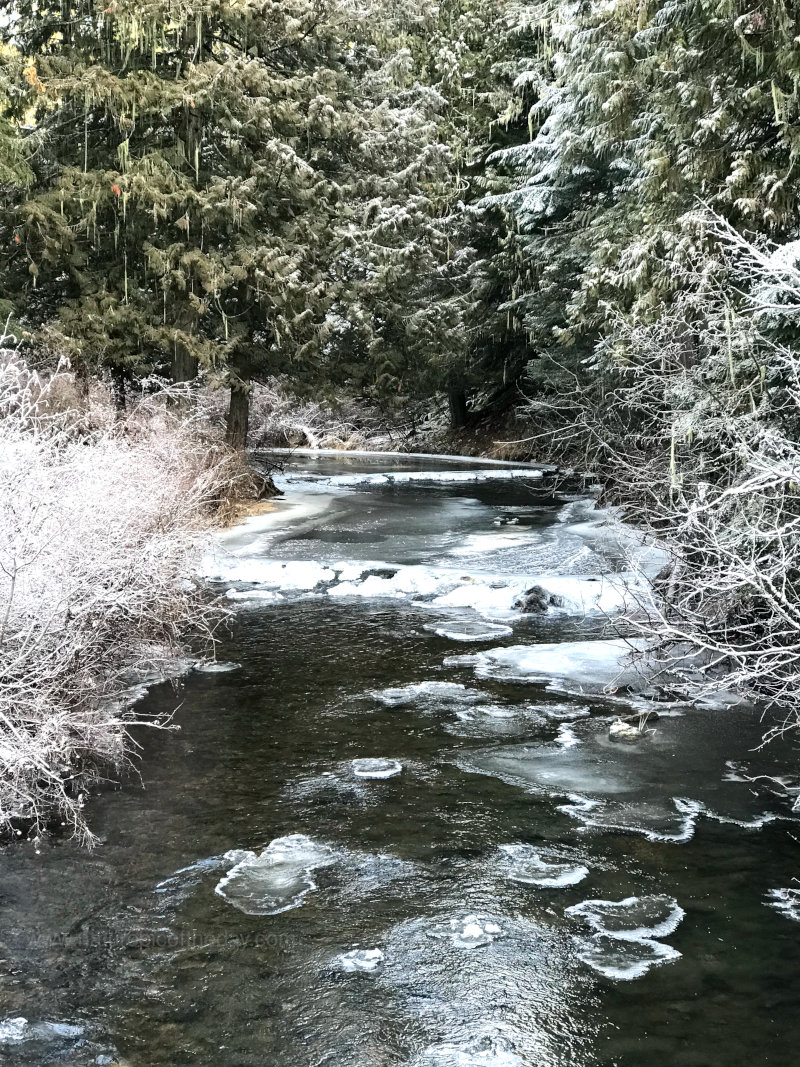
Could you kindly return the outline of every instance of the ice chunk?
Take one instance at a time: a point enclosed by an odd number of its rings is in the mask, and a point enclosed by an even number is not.
[[[424,629],[432,632],[441,637],[460,642],[479,642],[493,640],[513,634],[512,627],[478,620],[465,619],[425,624]]]
[[[598,933],[620,940],[635,941],[664,937],[674,932],[686,914],[674,898],[667,895],[652,895],[639,897],[633,896],[617,902],[598,899],[587,900],[566,909],[565,915],[581,918]]]
[[[353,760],[351,764],[355,775],[362,778],[372,778],[385,779],[400,774],[403,768],[401,763],[397,760],[385,758],[359,758]]]
[[[452,918],[448,924],[435,927],[429,931],[431,937],[439,939],[447,937],[454,947],[461,949],[473,949],[485,946],[504,936],[503,931],[499,924],[491,918],[471,914],[461,917]]]
[[[21,1042],[29,1035],[29,1031],[27,1019],[23,1017],[8,1017],[0,1021],[0,1044],[9,1044]]]
[[[226,673],[240,669],[241,664],[235,662],[221,661],[208,661],[199,663],[195,665],[195,671],[202,673]]]
[[[767,905],[779,911],[788,918],[800,922],[800,889],[796,888],[782,888],[770,890],[767,895]]]
[[[524,884],[547,888],[560,888],[579,884],[590,871],[585,865],[566,862],[550,862],[542,858],[541,853],[531,846],[524,844],[508,844],[499,846],[501,870],[509,880]]]
[[[353,950],[336,958],[343,971],[354,973],[371,973],[380,969],[384,961],[384,953],[379,949],[369,949],[365,950]]]
[[[251,915],[275,915],[301,905],[305,896],[317,886],[311,872],[335,862],[335,855],[332,849],[302,834],[293,834],[273,840],[261,854],[237,851],[228,854],[234,865],[216,887],[214,891],[240,910]]]
[[[74,1041],[83,1035],[85,1028],[76,1024],[48,1021],[43,1021],[36,1023],[29,1023],[27,1019],[20,1016],[0,1020],[0,1045],[14,1045],[29,1041],[50,1041],[63,1040]]]
[[[643,977],[652,967],[668,963],[680,958],[681,953],[667,944],[653,940],[625,941],[602,935],[595,935],[580,946],[578,953],[578,957],[597,972],[610,979],[626,981]]]

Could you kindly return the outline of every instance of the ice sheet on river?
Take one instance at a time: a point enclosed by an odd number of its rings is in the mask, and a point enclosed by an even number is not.
[[[375,473],[370,472],[335,475],[316,475],[305,472],[285,476],[286,483],[301,482],[312,482],[318,485],[346,488],[418,484],[425,485],[467,484],[488,481],[502,481],[521,480],[533,484],[543,481],[543,471],[529,467],[493,467],[488,469],[473,469],[442,471],[423,470],[413,471],[398,471]]]
[[[507,646],[478,653],[472,660],[477,677],[507,681],[550,683],[550,687],[590,693],[597,693],[626,686],[643,688],[647,681],[641,669],[629,662],[630,653],[645,649],[645,642],[637,640],[611,639],[603,640]]]
[[[494,638],[510,631],[498,627],[452,624],[455,609],[469,610],[487,619],[503,621],[520,617],[522,613],[516,605],[528,590],[537,585],[552,600],[546,612],[552,615],[612,615],[638,603],[647,593],[637,576],[624,573],[605,576],[554,576],[480,571],[433,565],[404,565],[375,562],[365,564],[342,561],[326,564],[311,560],[291,560],[256,558],[216,557],[206,560],[205,575],[212,582],[249,584],[257,589],[238,589],[233,586],[227,592],[229,599],[273,599],[269,594],[306,594],[313,591],[339,598],[383,598],[412,601],[442,609],[445,617],[433,629],[456,640],[482,640],[485,633]]]
[[[531,793],[553,798],[559,810],[591,829],[641,834],[652,840],[679,843],[690,839],[700,817],[754,831],[775,818],[794,820],[790,800],[752,782],[732,781],[720,745],[728,733],[732,744],[740,744],[747,722],[744,714],[697,712],[678,718],[661,718],[637,746],[621,746],[608,740],[608,720],[588,719],[576,721],[570,726],[579,743],[568,747],[549,740],[488,747],[454,755],[454,762],[467,772],[489,775]],[[716,762],[710,752],[720,752]]]

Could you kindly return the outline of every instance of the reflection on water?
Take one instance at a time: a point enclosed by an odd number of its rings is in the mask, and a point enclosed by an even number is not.
[[[754,752],[762,726],[753,711],[669,709],[633,743],[611,742],[608,728],[629,697],[623,686],[610,704],[602,689],[619,677],[604,641],[614,637],[605,614],[575,607],[524,616],[508,602],[510,573],[523,583],[629,571],[630,551],[587,503],[534,498],[523,481],[347,487],[299,484],[278,511],[229,535],[212,563],[238,612],[213,670],[209,665],[147,695],[150,710],[178,708],[179,732],[143,734],[142,784],[134,778],[92,800],[90,818],[103,843],[90,855],[59,839],[4,849],[0,879],[0,1062],[16,1065],[105,1064],[236,1067],[452,1067],[711,1067],[794,1063],[800,1031],[800,946],[796,753],[790,746]],[[442,461],[350,459],[346,470],[444,469]],[[333,595],[336,585],[366,582],[358,595]],[[325,456],[314,472],[329,478],[339,461]]]

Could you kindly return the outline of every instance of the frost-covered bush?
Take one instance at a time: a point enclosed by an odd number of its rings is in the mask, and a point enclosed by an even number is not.
[[[189,623],[207,632],[216,615],[191,578],[193,563],[202,545],[211,503],[226,490],[232,475],[232,456],[212,442],[196,418],[180,417],[159,395],[141,401],[121,420],[110,417],[111,407],[103,403],[91,414],[69,405],[79,394],[67,372],[41,379],[12,352],[0,352],[0,831],[41,829],[53,818],[88,838],[82,810],[87,788],[103,765],[119,766],[124,760],[132,714],[118,698],[133,664],[159,670],[179,651]]]
[[[582,449],[589,463],[605,475],[608,496],[624,505],[627,517],[660,541],[671,557],[656,585],[658,594],[639,621],[669,672],[682,674],[695,693],[728,690],[761,698],[779,715],[773,732],[800,725],[797,695],[800,684],[800,360],[793,342],[800,316],[800,247],[777,249],[752,244],[711,215],[706,220],[712,248],[685,279],[681,293],[651,322],[620,321],[599,349],[583,380],[575,378],[564,402],[556,440]]]

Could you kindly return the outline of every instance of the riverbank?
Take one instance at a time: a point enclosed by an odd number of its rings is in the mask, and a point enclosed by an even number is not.
[[[83,812],[89,790],[110,773],[118,773],[130,754],[129,731],[143,716],[125,697],[138,695],[140,681],[164,678],[179,670],[186,642],[209,643],[224,611],[193,578],[209,529],[237,507],[239,500],[269,491],[269,484],[250,473],[240,456],[224,448],[204,416],[178,411],[167,394],[150,392],[121,415],[99,382],[85,391],[67,370],[41,377],[8,351],[0,364],[0,763],[0,834],[39,836],[48,826],[59,824],[88,842],[92,837]]]

